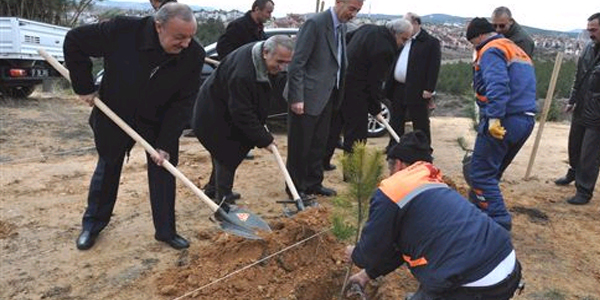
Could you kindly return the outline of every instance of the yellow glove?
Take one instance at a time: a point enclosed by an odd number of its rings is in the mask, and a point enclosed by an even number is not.
[[[499,119],[494,118],[489,120],[488,129],[489,133],[495,138],[500,140],[503,139],[506,133],[506,129],[501,125],[501,123],[500,119]]]

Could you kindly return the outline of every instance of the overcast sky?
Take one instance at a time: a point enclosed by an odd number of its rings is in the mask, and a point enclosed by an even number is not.
[[[565,31],[586,28],[588,17],[596,12],[600,12],[600,1],[596,0],[541,1],[531,0],[506,0],[502,1],[480,0],[423,0],[409,1],[387,0],[365,0],[361,13],[380,13],[394,15],[402,15],[409,11],[422,15],[440,13],[464,17],[489,17],[494,8],[501,5],[509,8],[517,22],[524,25],[538,28]],[[284,16],[288,13],[300,13],[315,12],[316,0],[274,0],[275,6],[274,17]],[[226,10],[235,9],[242,11],[250,10],[253,0],[180,0],[178,2]],[[336,0],[325,0],[325,8],[333,5]],[[148,2],[148,0],[111,0],[115,1],[140,2]]]

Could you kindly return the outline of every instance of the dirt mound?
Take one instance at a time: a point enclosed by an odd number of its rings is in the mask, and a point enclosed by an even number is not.
[[[265,236],[264,240],[248,240],[222,233],[218,233],[212,237],[209,245],[181,254],[179,266],[167,270],[156,279],[156,285],[160,294],[164,296],[199,299],[237,299],[242,295],[247,299],[282,299],[315,300],[338,299],[346,273],[348,264],[343,260],[344,246],[330,232],[329,209],[322,208],[306,210],[292,218],[281,219],[272,224],[273,232]],[[366,292],[370,299],[388,299],[393,294],[398,295],[398,282],[407,280],[398,278],[409,276],[408,272],[399,272],[370,284]],[[352,272],[358,271],[354,268]]]
[[[241,294],[247,299],[331,299],[341,288],[346,266],[342,261],[343,247],[329,231],[328,209],[320,208],[309,210],[299,214],[293,218],[283,219],[272,225],[273,232],[265,236],[264,240],[248,240],[222,233],[215,234],[209,245],[188,253],[189,259],[184,265],[167,270],[156,281],[160,294],[167,296],[175,296],[191,293],[190,298],[201,299],[234,299]]]

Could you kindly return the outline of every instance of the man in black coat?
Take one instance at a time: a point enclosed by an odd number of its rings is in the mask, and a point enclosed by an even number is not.
[[[264,126],[268,115],[268,110],[276,92],[273,85],[276,75],[285,69],[291,60],[293,51],[293,42],[289,36],[277,35],[264,41],[247,44],[239,48],[226,57],[217,68],[202,85],[193,110],[192,128],[201,143],[211,154],[213,166],[210,179],[206,189],[216,190],[216,196],[215,200],[219,205],[224,199],[227,203],[230,198],[224,196],[231,194],[236,169],[243,160],[247,152],[254,147],[265,148],[274,143],[273,137]]]
[[[246,12],[244,16],[234,20],[227,25],[226,32],[219,37],[216,48],[219,60],[221,60],[230,53],[241,46],[251,42],[264,40],[267,38],[264,32],[264,23],[271,18],[271,15],[274,9],[274,2],[271,0],[255,0],[250,11]]]
[[[527,53],[530,58],[533,58],[533,55],[535,44],[533,40],[530,36],[512,17],[511,11],[507,7],[501,6],[494,9],[491,18],[491,22],[496,32],[511,40]]]
[[[600,151],[598,147],[600,143],[600,13],[596,13],[588,18],[587,30],[591,40],[585,47],[579,58],[575,80],[570,99],[566,107],[565,111],[573,111],[571,126],[569,134],[568,149],[570,167],[566,176],[554,181],[558,185],[567,185],[574,181],[577,191],[574,197],[569,198],[566,202],[576,205],[587,204],[591,200],[599,173],[600,165]]]
[[[389,77],[386,83],[386,95],[391,101],[392,108],[390,125],[400,137],[405,133],[404,125],[408,111],[414,130],[419,129],[423,131],[431,142],[429,111],[429,103],[432,99],[439,73],[441,61],[441,53],[440,42],[421,27],[421,18],[413,13],[407,13],[404,18],[410,21],[413,26],[413,38],[405,44],[400,52]],[[396,143],[394,139],[390,138],[388,149]]]
[[[374,25],[363,25],[347,35],[347,48],[348,64],[344,89],[344,99],[341,106],[340,112],[336,114],[333,121],[327,147],[327,155],[324,161],[324,167],[327,169],[334,152],[341,130],[343,134],[343,150],[347,153],[351,152],[355,142],[365,142],[367,138],[368,126],[368,117],[367,110],[373,117],[381,113],[381,101],[384,97],[382,91],[383,83],[389,72],[398,48],[412,36],[412,25],[406,19],[398,19],[389,22],[382,26]]]
[[[176,233],[175,218],[175,178],[161,166],[166,159],[176,166],[178,161],[179,138],[199,87],[200,75],[205,53],[202,47],[193,39],[197,26],[192,10],[184,4],[170,3],[161,8],[154,17],[137,18],[129,17],[118,17],[110,21],[78,27],[67,33],[64,45],[65,60],[70,71],[73,89],[81,99],[92,106],[95,95],[91,57],[103,57],[105,70],[98,97],[157,150],[158,156],[147,155],[150,196],[156,239],[167,243],[175,249],[188,248],[188,242]],[[111,120],[94,106],[89,121],[92,128],[99,159],[90,184],[87,209],[83,217],[83,229],[77,241],[78,249],[85,250],[93,246],[100,231],[109,223],[116,199],[123,160],[134,144],[133,140]]]

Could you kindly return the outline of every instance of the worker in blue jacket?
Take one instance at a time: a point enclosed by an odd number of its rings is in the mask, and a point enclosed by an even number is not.
[[[476,94],[480,117],[469,176],[471,188],[469,199],[507,230],[511,230],[511,217],[506,208],[499,186],[499,182],[503,174],[529,137],[535,125],[536,101],[536,84],[535,71],[530,57],[512,41],[495,32],[491,24],[484,18],[474,18],[468,26],[466,37],[476,50],[473,77],[473,84]]]
[[[388,274],[405,263],[420,284],[419,290],[409,299],[414,300],[437,299],[470,300],[475,299],[498,300],[510,299],[519,285],[521,277],[521,269],[511,242],[509,233],[458,193],[444,184],[440,170],[431,163],[432,158],[427,136],[421,130],[404,134],[399,143],[388,151],[388,163],[391,176],[380,183],[371,200],[369,216],[356,247],[348,247],[347,254],[357,266],[363,269],[348,280],[363,287],[369,280]]]

